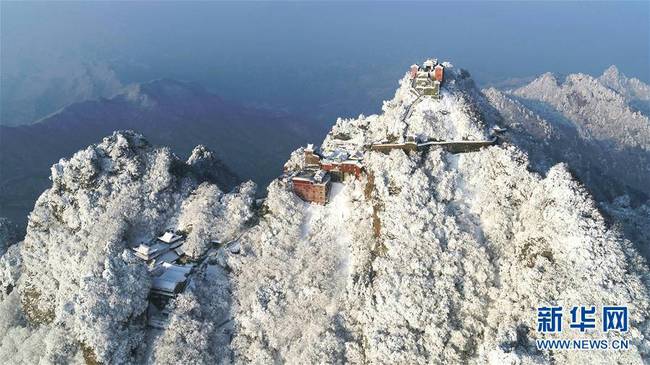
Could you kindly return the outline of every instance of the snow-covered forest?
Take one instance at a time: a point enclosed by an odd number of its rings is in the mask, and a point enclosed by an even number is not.
[[[543,172],[555,163],[564,162],[596,200],[610,225],[617,225],[646,257],[650,257],[649,215],[650,174],[650,87],[637,79],[625,77],[615,66],[611,66],[598,78],[583,74],[573,74],[562,78],[548,72],[528,84],[512,90],[499,90],[492,88],[483,91],[487,101],[482,102],[483,109],[503,126],[510,128],[510,132],[505,138],[528,153],[532,170]]]
[[[382,114],[337,120],[321,147],[332,150],[342,143],[363,151],[364,175],[333,183],[327,205],[310,204],[295,196],[287,179],[280,176],[268,186],[263,204],[255,201],[256,186],[248,181],[227,192],[220,186],[217,156],[199,145],[186,163],[165,148],[150,145],[143,136],[127,131],[117,132],[51,167],[52,186],[42,194],[31,213],[25,240],[9,246],[10,239],[0,241],[0,359],[9,364],[97,364],[332,363],[373,364],[490,363],[494,364],[595,363],[641,364],[650,360],[650,271],[640,251],[648,242],[648,206],[644,204],[646,164],[622,177],[622,166],[580,156],[582,152],[608,147],[628,154],[617,163],[647,163],[650,136],[647,116],[627,102],[643,105],[644,86],[609,70],[601,79],[570,75],[562,86],[548,74],[519,90],[478,90],[467,72],[445,62],[445,78],[440,99],[420,99],[411,92],[407,76],[402,79],[393,99],[383,103]],[[628,305],[631,329],[623,334],[566,332],[563,338],[626,338],[631,345],[628,351],[539,351],[534,340],[554,337],[535,331],[538,305]],[[185,252],[189,260],[204,260],[186,289],[169,303],[170,319],[166,329],[147,328],[146,315],[151,278],[145,264],[134,256],[130,248],[171,228],[186,234]],[[486,140],[496,125],[509,128],[499,144],[466,153],[451,153],[444,150],[377,152],[367,148],[368,144],[410,136],[430,140]],[[301,148],[288,157],[286,171],[301,169],[303,152]],[[233,245],[213,248],[212,242],[229,242]],[[621,128],[608,129],[615,120]]]

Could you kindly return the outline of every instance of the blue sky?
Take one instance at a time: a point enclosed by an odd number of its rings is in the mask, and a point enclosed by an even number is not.
[[[168,2],[56,3],[12,3],[2,2],[2,54],[3,78],[10,76],[14,82],[4,84],[11,88],[21,76],[65,63],[95,61],[104,62],[114,69],[123,83],[146,81],[154,78],[167,77],[197,82],[227,98],[304,112],[312,107],[330,104],[336,113],[352,113],[353,106],[341,100],[358,100],[359,110],[363,111],[391,93],[407,66],[428,56],[436,56],[469,70],[478,82],[484,84],[510,78],[530,76],[549,71],[560,73],[581,72],[598,74],[614,63],[626,74],[650,82],[650,2],[483,2],[277,3]]]

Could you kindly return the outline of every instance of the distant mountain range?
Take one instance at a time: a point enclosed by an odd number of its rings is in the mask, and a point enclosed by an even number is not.
[[[599,77],[582,74],[572,74],[565,77],[547,73],[518,88],[498,90],[494,88],[482,90],[490,105],[484,105],[485,112],[511,131],[503,138],[527,151],[533,169],[542,173],[555,163],[564,162],[594,196],[603,211],[610,216],[613,224],[622,225],[624,231],[646,256],[650,258],[650,234],[647,229],[650,225],[650,183],[650,87],[637,79],[625,77],[615,66],[611,66]]]
[[[74,103],[34,124],[14,127],[0,126],[0,216],[7,217],[17,223],[24,223],[38,196],[50,183],[47,176],[51,165],[89,144],[99,142],[103,136],[110,134],[114,131],[130,129],[145,134],[152,143],[169,146],[174,153],[186,158],[197,144],[204,144],[243,179],[251,179],[257,183],[265,185],[280,173],[286,156],[299,145],[322,137],[317,129],[311,129],[308,121],[285,113],[261,110],[227,102],[196,84],[164,79],[129,86],[121,93],[111,98]]]
[[[74,102],[112,96],[118,94],[123,87],[114,69],[108,63],[97,61],[78,62],[64,57],[48,57],[47,63],[40,66],[27,63],[6,65],[0,77],[3,87],[2,98],[0,98],[0,125],[11,126],[30,124]]]
[[[571,75],[562,81],[548,74],[517,90],[478,90],[467,72],[446,62],[439,98],[421,97],[405,73],[393,98],[382,103],[382,114],[338,119],[318,148],[324,156],[353,155],[362,172],[336,180],[308,178],[313,156],[300,147],[288,155],[286,173],[269,183],[264,201],[255,200],[255,184],[244,183],[226,193],[229,175],[206,147],[197,146],[186,161],[132,131],[117,131],[52,166],[50,186],[34,204],[24,241],[9,246],[0,258],[0,357],[4,363],[171,364],[435,364],[643,364],[650,360],[650,270],[633,245],[642,246],[649,228],[645,186],[639,183],[646,174],[647,138],[643,115],[629,106],[623,94],[586,75]],[[139,89],[112,102],[141,110],[175,113],[188,107],[179,121],[188,130],[195,129],[193,115],[205,105],[186,95],[188,88],[173,84],[154,88],[163,95]],[[630,340],[626,351],[556,351],[537,347],[550,336],[535,321],[539,306],[559,307],[564,329],[561,341],[582,342],[587,335]],[[260,129],[248,134],[250,117],[235,119],[225,112],[223,121],[240,120],[242,125],[225,130],[222,140],[268,154],[285,130]],[[184,236],[180,247],[145,262],[132,249],[170,229]],[[478,141],[483,146],[451,151],[437,146],[375,150],[371,145],[387,139],[406,141],[411,137],[460,145]],[[599,326],[588,333],[569,327],[570,307],[597,305]],[[629,316],[611,332],[600,331],[605,305],[629,307]],[[307,203],[297,196],[295,181],[312,186],[311,192],[326,192],[325,204]],[[151,129],[157,137],[170,126],[161,124]],[[189,135],[176,127],[168,140]],[[267,167],[253,155],[248,162],[256,168]],[[168,111],[163,107],[185,99],[189,101]],[[502,136],[489,146],[484,145],[495,132]],[[106,108],[97,120],[112,120]],[[216,99],[206,105],[223,108]]]
[[[625,89],[625,94],[610,88],[602,83],[601,79],[582,74],[569,75],[562,83],[554,74],[548,73],[517,89],[501,91],[487,88],[484,93],[503,118],[505,125],[517,132],[517,143],[526,144],[527,149],[539,152],[558,161],[564,161],[575,167],[582,180],[592,187],[595,195],[602,199],[610,199],[622,193],[616,186],[626,186],[638,193],[650,196],[650,186],[646,183],[650,177],[650,123],[647,116],[632,105],[642,105],[644,99],[629,99],[624,95],[632,95],[633,91]],[[613,180],[619,184],[606,184],[604,179]],[[521,139],[524,135],[532,138],[528,143]],[[650,91],[646,91],[645,102],[650,99]],[[602,180],[598,183],[589,184],[593,179]],[[611,67],[603,77],[613,73]]]
[[[147,136],[152,143],[169,146],[182,157],[187,157],[194,146],[204,144],[241,177],[265,185],[281,171],[284,158],[298,145],[319,140],[325,132],[322,126],[285,113],[259,109],[227,102],[196,84],[163,79],[131,86],[112,98],[75,103],[33,124],[16,127],[0,127],[0,215],[22,224],[38,196],[48,186],[47,171],[52,164],[115,130],[133,129]],[[632,210],[641,209],[626,226],[639,227],[650,193],[650,123],[650,87],[636,78],[627,78],[613,65],[597,78],[582,73],[563,76],[547,73],[535,78],[504,84],[499,88],[484,89],[476,104],[482,112],[510,129],[507,139],[527,151],[533,168],[543,173],[555,163],[566,162],[604,208],[615,201],[629,203]],[[638,241],[650,243],[650,238],[643,238]]]

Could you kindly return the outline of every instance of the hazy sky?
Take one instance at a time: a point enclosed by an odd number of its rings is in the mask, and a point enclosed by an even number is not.
[[[613,63],[627,74],[650,82],[650,2],[584,3],[545,2],[365,3],[218,3],[212,2],[12,3],[2,2],[1,31],[2,93],[9,96],[17,90],[27,95],[39,80],[59,79],[68,71],[52,72],[57,67],[64,70],[82,62],[99,62],[111,68],[123,84],[165,77],[196,81],[224,97],[305,112],[313,108],[331,110],[325,116],[363,112],[393,92],[398,79],[409,65],[428,56],[435,56],[467,69],[480,84],[509,78],[534,75],[549,71],[560,73],[579,72],[598,74]]]

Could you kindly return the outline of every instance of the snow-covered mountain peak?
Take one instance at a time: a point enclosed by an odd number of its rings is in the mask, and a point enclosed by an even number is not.
[[[606,69],[600,77],[601,80],[619,81],[621,77],[625,77],[625,76],[621,74],[616,65],[611,65]]]
[[[408,74],[402,78],[393,98],[383,103],[381,115],[360,116],[355,119],[338,119],[322,145],[327,149],[335,149],[337,143],[353,144],[359,147],[382,142],[403,142],[409,136],[421,141],[439,140],[485,140],[489,135],[487,124],[476,104],[476,96],[479,92],[467,71],[455,68],[451,63],[444,63],[444,81],[440,84],[440,98],[433,98],[419,95],[413,88],[411,79]]]
[[[514,90],[512,94],[529,102],[529,106],[543,113],[547,113],[553,109],[557,112],[563,113],[567,118],[578,121],[576,126],[583,137],[598,140],[604,143],[619,143],[628,147],[646,149],[650,148],[650,122],[646,116],[636,110],[624,95],[605,85],[600,80],[589,75],[579,73],[568,75],[563,83],[558,84],[547,73],[529,84]],[[625,120],[625,126],[620,125],[621,120]],[[626,137],[619,137],[623,133]]]
[[[570,101],[574,105],[581,107],[591,101],[587,99],[599,99],[605,102],[617,104],[622,108],[633,107],[648,115],[650,108],[650,86],[635,78],[627,78],[616,66],[612,65],[604,71],[600,77],[594,77],[584,73],[569,74],[561,83],[553,73],[543,74],[528,84],[513,91],[514,94],[525,97],[532,96],[546,100],[554,100],[558,102],[569,94],[575,95],[579,99]]]
[[[641,106],[640,109],[648,115],[650,110],[650,85],[648,85],[636,78],[629,78],[618,70],[616,66],[612,65],[607,69],[604,72],[598,79],[602,84],[614,90],[622,95],[637,106]],[[638,105],[639,101],[642,105]]]
[[[650,170],[648,152],[650,148],[650,123],[648,119],[649,103],[636,96],[635,91],[647,86],[638,80],[628,78],[612,65],[598,79],[584,74],[569,75],[564,82],[556,87],[550,83],[545,87],[538,80],[514,91],[489,89],[483,91],[496,115],[510,131],[506,137],[508,141],[515,144],[528,152],[535,170],[545,173],[554,162],[564,161],[588,188],[607,212],[614,224],[621,225],[625,233],[646,256],[650,258],[650,237],[647,233],[649,224],[648,205]]]
[[[51,362],[72,363],[76,354],[103,363],[132,363],[135,349],[143,345],[149,293],[152,279],[151,266],[134,256],[132,249],[144,242],[151,242],[168,229],[185,233],[183,251],[188,260],[202,258],[214,241],[224,242],[237,236],[251,217],[255,185],[248,181],[227,194],[212,182],[224,176],[214,155],[203,147],[198,147],[188,163],[181,161],[167,148],[153,146],[140,135],[131,131],[118,131],[67,159],[63,159],[52,167],[52,187],[41,195],[29,218],[27,234],[18,251],[14,250],[0,260],[0,288],[8,287],[9,298],[22,298],[21,315],[7,319],[17,326],[27,318],[32,324],[45,326],[37,341],[46,341],[45,334],[61,338],[63,348],[46,350],[43,356],[57,358]],[[10,275],[5,275],[5,264],[22,265],[22,272],[8,271]]]
[[[141,153],[147,151],[148,144],[142,136],[131,131],[119,131],[108,137],[104,138],[102,142],[78,152],[68,160],[62,159],[51,168],[51,178],[54,189],[67,189],[73,191],[86,188],[112,174],[127,171],[135,178],[142,172],[137,157]],[[167,150],[168,155],[172,154]]]
[[[242,352],[243,362],[278,359],[290,363],[343,362],[362,363],[490,363],[584,362],[595,355],[577,352],[541,353],[535,350],[534,340],[545,336],[535,332],[534,312],[539,303],[568,306],[580,301],[633,303],[639,317],[639,341],[646,341],[649,312],[647,271],[638,256],[616,232],[608,230],[591,197],[573,177],[564,163],[547,168],[544,175],[530,172],[527,153],[509,143],[451,153],[439,147],[402,149],[410,140],[475,141],[487,138],[487,112],[467,73],[450,71],[441,88],[441,98],[419,98],[412,90],[408,76],[401,80],[394,98],[384,103],[382,114],[338,120],[320,147],[324,154],[339,150],[362,152],[363,174],[333,183],[328,205],[306,204],[291,193],[292,183],[286,176],[270,186],[266,203],[268,211],[255,229],[241,237],[245,256],[232,261],[238,280],[234,287],[239,327],[232,344],[239,349],[257,348],[254,354]],[[305,150],[300,149],[293,154],[286,167],[288,173],[305,168]],[[560,87],[550,73],[535,82],[550,93]],[[624,360],[633,362],[649,355],[640,343]],[[597,354],[597,361],[610,362],[610,352]],[[338,219],[332,219],[331,203],[336,205]],[[540,133],[556,133],[548,124]],[[378,140],[387,149],[373,149]],[[610,279],[624,274],[624,281]],[[302,319],[296,324],[296,312]],[[538,114],[529,118],[542,120]]]
[[[216,155],[204,145],[197,145],[192,151],[190,156],[187,161],[187,165],[191,166],[198,180],[201,182],[207,181],[216,184],[221,187],[234,186],[241,181],[236,174],[232,173]]]
[[[551,92],[560,86],[561,82],[560,82],[555,74],[550,72],[546,72],[535,79],[525,86],[523,87],[528,87],[537,89],[544,90]]]
[[[383,103],[382,114],[338,120],[321,145],[298,149],[290,157],[283,174],[271,183],[262,204],[253,204],[254,185],[246,182],[228,194],[202,176],[214,166],[214,153],[199,145],[185,163],[167,149],[153,146],[134,132],[118,132],[53,167],[53,186],[42,195],[32,213],[25,242],[0,260],[0,268],[23,266],[19,280],[11,269],[3,276],[13,289],[1,304],[15,309],[4,327],[45,347],[44,359],[67,363],[82,356],[108,363],[343,363],[368,364],[485,363],[639,363],[650,356],[650,282],[646,264],[619,232],[608,228],[594,201],[564,163],[548,166],[542,173],[532,172],[527,152],[513,143],[495,138],[488,129],[497,119],[487,103],[493,100],[522,112],[532,91],[563,91],[563,101],[574,102],[564,92],[589,79],[581,76],[559,86],[554,79],[540,80],[512,104],[508,93],[479,93],[468,73],[444,63],[445,76],[438,85],[428,73],[422,89],[416,88],[420,67],[402,79],[393,98]],[[605,304],[628,305],[631,330],[623,334],[598,332],[597,336],[630,339],[630,350],[621,352],[539,351],[534,341],[548,336],[535,330],[539,305],[572,306]],[[145,329],[151,284],[161,282],[131,253],[133,246],[170,228],[185,236],[183,259],[197,264],[191,283],[162,310],[170,313],[166,329]],[[317,184],[325,199],[316,204],[298,190],[301,184]],[[549,123],[540,123],[543,135],[555,134],[561,129]],[[596,335],[576,331],[566,333],[566,338],[592,338]],[[528,113],[526,123],[544,120],[541,113]],[[568,328],[570,316],[563,317],[562,327]],[[28,328],[24,316],[39,328]],[[339,175],[331,168],[338,163]]]

